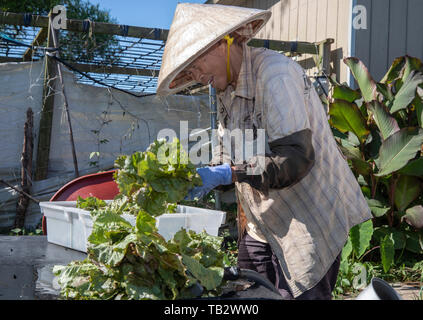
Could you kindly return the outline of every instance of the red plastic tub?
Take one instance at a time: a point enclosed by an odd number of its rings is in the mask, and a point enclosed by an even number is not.
[[[75,179],[69,182],[56,192],[50,200],[51,201],[76,201],[79,195],[83,198],[90,197],[88,196],[96,197],[103,200],[112,200],[119,192],[118,187],[112,176],[116,170],[108,171],[82,176]],[[43,235],[47,235],[47,227],[45,218],[43,215],[42,224]]]

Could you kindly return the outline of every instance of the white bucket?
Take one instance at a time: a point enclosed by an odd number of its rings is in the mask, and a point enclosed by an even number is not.
[[[363,290],[356,298],[355,300],[403,300],[402,298],[388,283],[381,279],[376,277],[371,280],[370,285]]]

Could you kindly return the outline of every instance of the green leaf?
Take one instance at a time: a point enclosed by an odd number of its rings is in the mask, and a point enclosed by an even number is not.
[[[134,280],[127,282],[126,289],[126,294],[127,292],[129,298],[131,299],[140,300],[161,300],[165,298],[162,294],[161,296],[160,290],[157,286],[149,287],[139,281]]]
[[[91,160],[94,156],[99,157],[100,155],[100,153],[98,152],[91,152],[89,157]]]
[[[386,235],[382,240],[380,245],[380,249],[383,268],[385,273],[387,273],[394,262],[395,249],[394,248],[394,242],[391,236],[390,235]]]
[[[373,232],[373,225],[372,220],[368,220],[364,222],[351,228],[350,232],[350,236],[353,250],[359,259],[369,247]]]
[[[413,207],[406,210],[406,214],[402,217],[402,220],[404,220],[409,224],[418,229],[423,228],[423,207],[422,205],[418,205]]]
[[[407,250],[413,253],[419,254],[423,254],[423,248],[421,244],[423,243],[422,241],[422,237],[421,233],[419,233],[412,231],[405,231],[406,239],[407,237],[406,244],[406,250]]]
[[[211,268],[206,268],[199,262],[195,259],[187,255],[182,254],[183,263],[186,265],[188,270],[194,277],[200,281],[201,285],[205,287],[207,290],[211,290],[219,286],[222,281],[223,277],[223,268],[217,268],[209,267]]]
[[[423,157],[421,157],[419,158],[411,161],[404,167],[397,172],[400,174],[402,174],[411,176],[415,176],[419,177],[423,176]]]
[[[380,82],[385,84],[386,83],[390,83],[397,79],[401,78],[401,71],[404,67],[405,63],[405,58],[404,56],[402,57],[396,58],[390,68],[386,74],[382,79]]]
[[[330,105],[329,116],[330,114],[330,124],[339,130],[344,133],[348,131],[354,133],[361,142],[364,142],[370,132],[367,128],[365,120],[356,104],[341,100],[337,100]]]
[[[394,133],[399,131],[400,129],[396,120],[390,114],[386,107],[377,101],[373,101],[366,106],[372,113],[376,124],[380,130],[383,140],[385,140]]]
[[[405,63],[404,67],[402,71],[402,82],[405,82],[406,80],[412,72],[418,71],[423,72],[422,63],[418,58],[412,57],[407,55],[403,57],[405,58]]]
[[[411,72],[399,91],[395,96],[395,98],[390,109],[390,112],[393,113],[397,111],[405,108],[410,105],[415,98],[418,85],[423,84],[423,74],[416,71]]]
[[[366,196],[366,200],[372,212],[375,217],[379,217],[383,216],[389,211],[390,207],[383,204],[379,200],[373,199],[368,199]]]
[[[335,86],[333,91],[332,98],[334,99],[347,101],[351,103],[361,98],[361,94],[358,90],[354,90],[345,85],[341,85],[339,86]]]
[[[352,252],[352,244],[351,239],[352,238],[348,237],[347,241],[344,246],[342,250],[341,259],[341,261],[346,261],[351,254]]]
[[[387,139],[383,141],[379,151],[379,157],[374,160],[380,171],[375,176],[383,176],[398,170],[405,166],[408,162],[410,160],[415,157],[417,153],[420,149],[423,142],[423,130],[416,128],[404,128],[393,134]]]
[[[377,83],[377,88],[379,93],[380,92],[385,100],[386,105],[391,105],[395,97],[392,91],[392,85],[385,84],[381,83]]]
[[[106,206],[106,202],[103,200],[99,199],[95,197],[89,197],[85,198],[85,199],[80,196],[77,197],[77,202],[76,207],[90,211],[92,210],[96,210],[102,208]]]
[[[420,195],[421,191],[420,182],[418,178],[411,176],[401,175],[398,180],[396,184],[395,190],[394,199],[395,204],[399,211],[404,211],[408,206],[412,202]]]
[[[118,242],[114,244],[107,243],[107,242],[96,245],[89,245],[87,250],[90,257],[99,262],[109,267],[114,267],[121,263],[125,256],[128,246],[132,242],[136,242],[137,238],[135,234],[128,234],[123,240]]]
[[[377,99],[377,88],[376,83],[371,76],[368,70],[362,62],[358,59],[354,57],[344,58],[344,63],[349,67],[352,73],[358,84],[363,97],[366,102],[369,102]]]
[[[147,236],[154,232],[157,232],[156,223],[156,219],[155,219],[150,215],[144,211],[140,210],[137,216],[136,223],[136,231],[138,235],[147,235]]]
[[[413,102],[413,106],[414,106],[418,122],[419,125],[422,129],[423,127],[423,98],[419,96],[416,96]],[[418,89],[419,91],[419,88]]]
[[[403,231],[399,231],[394,228],[387,226],[382,226],[374,229],[373,237],[376,241],[380,243],[384,237],[388,235],[392,238],[394,242],[394,246],[395,250],[401,250],[406,246],[406,242],[407,238]]]

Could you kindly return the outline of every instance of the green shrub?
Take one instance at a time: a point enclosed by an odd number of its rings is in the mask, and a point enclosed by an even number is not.
[[[370,261],[375,261],[382,265],[384,274],[389,272],[390,268],[406,257],[413,257],[421,260],[423,252],[423,192],[423,159],[422,155],[423,133],[423,65],[419,59],[408,56],[396,58],[387,74],[378,82],[374,80],[363,63],[358,58],[348,58],[344,59],[356,81],[359,89],[352,89],[348,85],[339,83],[332,78],[333,89],[329,106],[329,122],[340,149],[346,158],[362,189],[373,215],[373,219],[353,228],[344,248],[337,288],[339,292],[348,287],[359,289],[368,283],[373,275],[370,271]]]

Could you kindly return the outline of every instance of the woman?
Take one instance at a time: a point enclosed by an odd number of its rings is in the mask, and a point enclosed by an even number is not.
[[[214,156],[209,166],[197,169],[203,181],[203,185],[190,191],[188,199],[203,196],[216,187],[234,183],[238,202],[239,267],[256,270],[273,282],[285,299],[331,299],[331,293],[336,282],[341,251],[347,239],[350,228],[371,218],[371,213],[358,184],[337,146],[330,129],[324,109],[304,70],[294,61],[276,52],[262,48],[250,48],[246,44],[264,25],[270,17],[270,12],[256,9],[217,5],[178,4],[163,55],[157,90],[158,95],[166,95],[178,92],[196,83],[209,84],[217,90],[219,131],[222,138],[237,129],[245,133],[246,141],[264,145],[266,151],[248,158],[241,162],[235,160],[236,140],[231,145],[231,151],[224,144]],[[247,140],[247,131],[253,132],[253,139]]]

